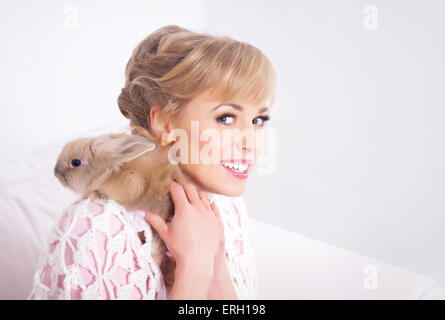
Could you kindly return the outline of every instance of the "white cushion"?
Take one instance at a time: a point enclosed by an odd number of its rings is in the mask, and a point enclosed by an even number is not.
[[[259,299],[426,299],[445,299],[445,290],[439,286],[437,281],[421,274],[341,248],[273,226],[255,220],[250,218],[251,239],[258,271],[259,285]]]

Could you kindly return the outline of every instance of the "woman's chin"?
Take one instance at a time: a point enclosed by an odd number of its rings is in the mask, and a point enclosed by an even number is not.
[[[246,180],[242,180],[244,181],[236,181],[238,182],[230,181],[226,181],[220,185],[220,192],[217,192],[220,194],[231,197],[238,197],[244,194],[246,187]]]
[[[243,195],[244,194],[244,190],[240,192],[236,192],[231,190],[231,191],[228,192],[222,195],[224,195],[230,197],[238,197]]]
[[[248,178],[246,174],[239,174],[233,173],[228,170],[219,164],[214,170],[202,172],[195,172],[186,169],[190,169],[184,166],[183,169],[195,182],[195,183],[200,190],[231,197],[238,197],[244,194],[246,187]]]
[[[226,196],[233,197],[238,197],[244,194],[246,188],[248,177],[248,173],[236,173],[232,172],[221,166],[222,170],[220,173],[221,174],[218,185],[219,189],[220,189],[218,193]],[[250,173],[251,169],[247,172]]]

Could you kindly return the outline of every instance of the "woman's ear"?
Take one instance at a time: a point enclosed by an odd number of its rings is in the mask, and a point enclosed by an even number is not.
[[[151,107],[150,112],[150,120],[151,128],[158,139],[160,140],[162,139],[162,135],[169,135],[172,127],[171,118],[164,114],[160,108],[155,105]]]
[[[155,136],[159,138],[162,131],[162,125],[160,117],[160,109],[159,107],[155,105],[150,108],[150,121],[149,121],[151,128],[155,135]]]

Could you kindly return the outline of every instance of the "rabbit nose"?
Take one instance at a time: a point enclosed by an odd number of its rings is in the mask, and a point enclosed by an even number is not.
[[[54,169],[54,175],[57,177],[58,174],[63,176],[65,174],[56,167]]]

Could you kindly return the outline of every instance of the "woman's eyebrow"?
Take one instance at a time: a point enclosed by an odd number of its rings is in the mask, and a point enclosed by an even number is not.
[[[232,103],[224,103],[222,104],[221,104],[212,109],[212,111],[213,111],[223,106],[230,106],[239,111],[243,111],[245,109],[239,105]],[[263,107],[259,110],[259,114],[260,113],[267,111],[268,111],[268,109],[267,107]]]

